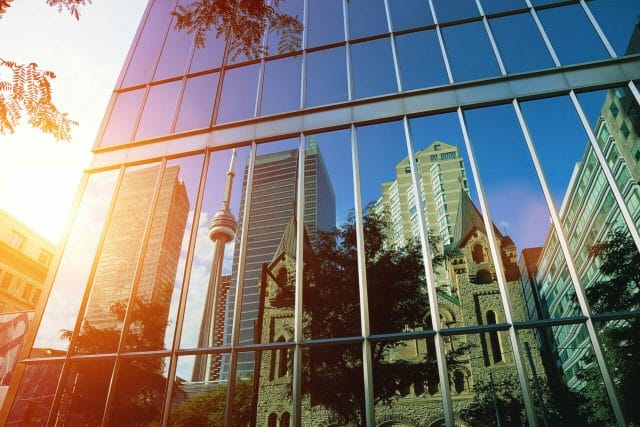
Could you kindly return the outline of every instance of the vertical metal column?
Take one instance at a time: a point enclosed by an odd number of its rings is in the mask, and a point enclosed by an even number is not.
[[[298,164],[296,214],[296,262],[295,285],[294,322],[294,337],[293,378],[292,390],[293,398],[293,416],[294,426],[302,426],[301,409],[302,361],[302,355],[301,344],[303,340],[303,305],[304,271],[304,220],[305,198],[305,136],[301,132],[298,156]]]
[[[395,37],[393,33],[393,27],[389,5],[388,0],[384,0],[385,9],[388,28],[390,35],[390,41],[391,45],[393,62],[397,85],[397,91],[402,93],[403,89],[398,58],[395,40]]]
[[[485,229],[489,242],[491,252],[496,269],[496,274],[504,311],[506,323],[510,325],[508,330],[514,355],[514,359],[518,375],[529,424],[532,427],[537,427],[538,425],[534,404],[531,396],[529,383],[526,371],[518,334],[513,325],[513,318],[507,292],[506,279],[504,275],[504,270],[501,257],[497,245],[497,241],[486,198],[482,183],[481,183],[473,149],[468,134],[463,114],[460,106],[457,111],[475,183],[482,212]]]
[[[559,59],[541,22],[530,0],[525,0],[526,3],[530,10],[530,12],[538,29],[549,52],[556,67],[560,67],[561,63]]]
[[[443,38],[437,16],[435,12],[435,9],[433,5],[432,0],[428,0],[433,19],[436,26],[436,31],[439,43],[445,66],[449,82],[450,83],[454,83],[452,72],[446,51]]]
[[[203,166],[195,203],[192,227],[189,240],[181,290],[176,320],[176,327],[171,349],[172,351],[170,359],[167,377],[167,385],[166,389],[161,422],[163,427],[167,427],[171,404],[173,388],[173,383],[177,367],[178,357],[176,353],[180,346],[189,288],[191,274],[197,236],[199,220],[203,201],[209,164],[211,156],[211,152],[206,152],[203,161]]]
[[[445,423],[447,427],[454,427],[455,423],[451,397],[449,377],[443,336],[441,334],[440,316],[437,298],[437,292],[434,273],[429,239],[428,228],[425,218],[425,209],[421,195],[422,193],[418,179],[419,172],[413,147],[410,129],[410,124],[408,118],[404,115],[403,122],[411,172],[412,182],[418,213],[419,232],[421,241],[423,262],[424,264],[432,327],[436,334],[434,338],[437,363],[444,415]]]
[[[482,16],[482,20],[486,31],[488,35],[489,39],[500,69],[502,76],[508,75],[502,59],[491,29],[481,4],[480,0],[476,0],[476,4]]]
[[[370,335],[369,312],[366,271],[366,261],[363,224],[363,215],[361,198],[357,141],[356,128],[352,123],[351,128],[351,141],[353,172],[354,192],[354,202],[356,225],[357,253],[357,263],[359,282],[360,310],[361,325],[362,335],[364,339],[362,348],[363,362],[364,389],[365,407],[365,421],[367,426],[375,426],[374,401],[373,380],[371,350],[371,344],[368,339]]]
[[[229,368],[229,373],[225,409],[225,426],[229,427],[233,427],[233,406],[235,390],[236,375],[238,352],[237,347],[239,342],[244,282],[244,270],[246,257],[247,235],[249,225],[251,198],[253,183],[253,176],[256,153],[256,144],[253,142],[248,166],[247,183],[245,195],[240,242],[238,266],[232,325],[231,349]]]
[[[618,423],[621,426],[625,425],[619,401],[604,359],[602,348],[592,320],[590,316],[591,311],[584,290],[581,285],[575,264],[569,248],[568,242],[551,193],[531,136],[521,111],[518,101],[514,99],[513,104],[519,123],[527,144],[551,217],[553,226],[566,262],[581,311],[582,315],[587,317],[586,326],[590,339],[604,382],[612,407]]]

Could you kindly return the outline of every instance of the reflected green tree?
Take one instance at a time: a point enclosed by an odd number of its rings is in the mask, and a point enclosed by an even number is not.
[[[266,49],[262,44],[262,38],[267,31],[277,35],[279,39],[278,52],[285,53],[301,49],[302,24],[298,18],[282,12],[278,7],[286,0],[276,0],[269,2],[262,0],[197,0],[185,5],[179,6],[174,14],[177,18],[176,28],[195,33],[195,46],[204,47],[207,31],[214,30],[217,37],[224,37],[229,43],[230,57],[235,59],[240,53],[250,59],[255,59],[266,53]]]
[[[375,334],[390,333],[423,328],[429,315],[425,281],[425,273],[419,242],[410,242],[402,248],[394,248],[387,244],[387,225],[383,215],[370,208],[363,221],[364,229],[370,328]],[[361,335],[358,285],[357,246],[355,218],[351,215],[346,223],[339,228],[319,233],[319,242],[311,260],[305,259],[303,304],[305,313],[305,334],[316,339]],[[364,423],[364,404],[362,396],[362,350],[360,346],[349,346],[337,349],[330,346],[309,349],[309,362],[305,365],[303,392],[310,397],[311,403],[330,408],[336,415],[339,424],[351,423],[360,425]],[[432,383],[428,386],[437,389],[438,377],[435,358],[429,353],[414,361],[393,359],[388,356],[407,344],[397,341],[375,343],[372,347],[372,363],[374,375],[374,394],[376,403],[388,403],[399,396],[398,390],[410,382]],[[457,354],[450,353],[451,369],[455,366]],[[443,261],[439,255],[434,261],[437,265]]]
[[[169,425],[176,426],[202,427],[213,426],[220,426],[224,424],[224,413],[226,398],[226,386],[222,384],[218,384],[212,388],[171,407]],[[252,380],[248,379],[238,380],[235,388],[233,425],[240,426],[244,426],[249,424],[251,411],[252,391]]]
[[[640,309],[640,255],[632,239],[626,230],[618,228],[609,233],[607,240],[593,245],[590,249],[590,255],[600,262],[599,270],[602,278],[587,289],[586,294],[594,312],[602,313],[634,311]],[[608,367],[614,379],[617,390],[628,421],[635,425],[640,424],[640,402],[638,391],[640,380],[640,318],[632,317],[600,324],[599,335],[604,348]],[[595,358],[591,357],[589,361],[589,367],[578,374],[578,378],[584,382],[584,391],[587,401],[584,405],[584,411],[589,413],[590,421],[597,423],[612,423],[614,418],[608,405],[603,405],[608,399]]]
[[[114,408],[111,414],[111,422],[115,425],[149,425],[160,420],[163,397],[166,389],[165,358],[148,357],[123,360],[116,383]],[[168,323],[166,309],[162,304],[152,302],[148,303],[136,298],[131,304],[130,325],[126,333],[124,342],[126,347],[138,351],[156,350],[163,347],[164,335]],[[108,367],[97,372],[94,363],[78,363],[76,368],[78,380],[71,392],[70,401],[84,401],[82,406],[83,420],[100,420],[104,409],[104,398],[111,376],[112,362]],[[89,354],[112,353],[117,350],[121,335],[121,328],[115,325],[107,328],[93,326],[90,322],[85,321],[75,341],[74,352],[80,354]],[[125,318],[127,302],[123,300],[111,304],[110,311],[114,316],[121,325]],[[60,332],[61,339],[71,340],[73,334],[69,329]]]

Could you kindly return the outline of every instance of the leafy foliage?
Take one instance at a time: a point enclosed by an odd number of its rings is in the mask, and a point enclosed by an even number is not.
[[[388,227],[383,216],[370,209],[364,219],[365,250],[371,332],[376,334],[399,332],[407,329],[423,327],[428,316],[428,308],[425,286],[425,273],[419,244],[413,241],[401,248],[393,248],[385,243]],[[318,339],[360,335],[360,311],[358,295],[358,275],[356,230],[354,218],[352,214],[347,222],[338,229],[320,233],[316,253],[305,265],[303,302],[305,314],[305,335]],[[312,403],[330,408],[336,415],[339,423],[363,424],[364,408],[362,394],[362,350],[360,346],[348,346],[343,348],[325,347],[309,349],[309,362],[304,367],[303,392],[309,395]],[[394,360],[388,356],[406,345],[402,342],[379,342],[372,347],[372,364],[375,375],[374,394],[376,402],[389,402],[399,396],[398,390],[406,385],[407,381],[430,383],[429,389],[437,389],[438,378],[436,361],[430,352],[414,360]],[[450,368],[454,367],[459,353],[449,355]],[[442,262],[438,256],[436,263]]]
[[[640,309],[640,254],[627,231],[622,229],[616,229],[610,233],[606,241],[595,244],[590,250],[592,257],[600,259],[600,269],[603,278],[588,288],[586,293],[594,311],[602,313],[636,310]],[[637,386],[640,382],[640,319],[635,318],[600,323],[599,333],[601,342],[604,348],[608,366],[616,384],[619,397],[629,421],[633,424],[640,424],[640,402]],[[612,415],[609,405],[601,403],[609,401],[602,383],[602,378],[594,357],[591,357],[589,367],[577,375],[585,384],[584,393],[587,398],[584,409],[590,413],[590,421],[597,423],[605,423],[612,422]]]
[[[59,13],[65,8],[74,18],[79,19],[80,15],[80,6],[84,6],[92,3],[92,0],[46,0],[48,5],[53,7],[57,7]]]
[[[10,76],[10,80],[0,80],[0,134],[13,133],[17,125],[19,125],[24,113],[28,118],[28,124],[59,140],[69,141],[71,126],[78,123],[69,118],[67,113],[61,113],[52,102],[51,91],[51,79],[55,78],[55,74],[51,71],[38,69],[36,63],[20,64],[0,59],[0,73],[7,71]]]
[[[274,0],[271,4],[263,0],[198,0],[186,5],[180,5],[175,13],[177,29],[182,29],[195,34],[195,43],[197,47],[204,47],[207,32],[211,29],[215,31],[216,37],[225,37],[229,42],[230,56],[235,59],[240,53],[250,59],[258,58],[266,52],[261,40],[267,29],[279,37],[279,52],[285,52],[299,50],[301,45],[302,24],[297,18],[279,11],[278,5],[284,0]]]
[[[216,385],[211,389],[197,395],[171,407],[170,414],[169,424],[173,426],[205,427],[210,426],[219,426],[224,424],[224,413],[226,397],[226,387],[223,385]],[[238,380],[235,387],[234,404],[234,412],[233,425],[248,425],[250,417],[252,396],[252,380]]]

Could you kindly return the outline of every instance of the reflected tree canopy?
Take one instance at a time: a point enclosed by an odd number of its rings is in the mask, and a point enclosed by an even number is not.
[[[241,53],[250,59],[256,59],[267,52],[262,42],[265,31],[280,35],[278,53],[284,53],[300,49],[303,26],[298,18],[287,14],[280,11],[279,6],[285,0],[275,0],[270,3],[263,0],[199,0],[186,5],[179,5],[175,13],[177,29],[182,29],[195,34],[195,43],[197,47],[204,47],[206,33],[211,29],[215,30],[217,38],[224,36],[229,43],[230,56],[235,59]]]

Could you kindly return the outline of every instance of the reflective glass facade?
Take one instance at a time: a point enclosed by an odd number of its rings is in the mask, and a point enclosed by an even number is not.
[[[115,89],[94,147],[94,160],[83,181],[43,315],[38,318],[1,415],[8,425],[260,425],[480,426],[489,425],[639,425],[637,384],[640,379],[640,90],[640,3],[636,0],[549,1],[537,0],[281,0],[268,9],[234,10],[234,25],[215,15],[197,33],[177,29],[178,17],[214,1],[151,0]],[[247,27],[259,30],[251,45],[240,36]],[[278,26],[283,13],[296,25]]]

